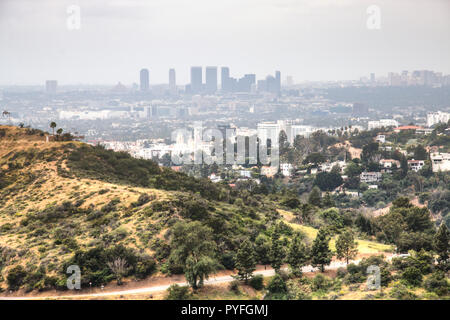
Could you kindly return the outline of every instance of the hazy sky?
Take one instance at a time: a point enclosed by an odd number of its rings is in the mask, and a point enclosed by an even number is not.
[[[230,66],[231,76],[239,77],[247,73],[256,73],[258,80],[279,69],[284,80],[286,75],[293,75],[294,81],[356,79],[374,72],[378,75],[385,75],[390,71],[428,69],[450,73],[450,0],[176,0],[0,0],[0,84],[43,84],[46,79],[57,79],[60,84],[113,84],[119,81],[127,85],[138,81],[139,70],[144,67],[150,69],[150,83],[168,83],[168,68],[176,68],[177,82],[183,84],[189,81],[189,67],[193,65],[205,65]],[[81,8],[81,29],[69,30],[67,26],[67,8],[72,4]],[[371,30],[366,26],[369,15],[366,11],[370,5],[377,5],[381,11],[380,29]]]

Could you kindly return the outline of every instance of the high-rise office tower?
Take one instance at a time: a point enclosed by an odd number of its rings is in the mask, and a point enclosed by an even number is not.
[[[57,89],[57,81],[55,80],[47,80],[46,83],[46,93],[56,93]]]
[[[272,76],[273,75],[269,75],[266,77],[267,91],[273,93],[278,93],[279,91],[278,80],[277,78]]]
[[[191,82],[190,89],[193,94],[200,93],[202,89],[202,67],[191,67]]]
[[[280,71],[276,71],[275,73],[276,85],[276,91],[279,93],[281,90],[281,75]]]
[[[206,73],[205,77],[206,85],[206,91],[211,94],[216,92],[217,90],[217,67],[213,66],[209,66],[207,67],[206,68]]]
[[[169,89],[171,92],[175,92],[176,90],[176,75],[175,68],[174,70],[173,68],[169,70]]]
[[[140,72],[140,90],[143,91],[148,91],[149,89],[149,73],[148,69],[142,69]]]
[[[247,74],[243,76],[245,77],[239,79],[238,81],[236,90],[239,92],[250,92],[252,89],[252,84],[253,86],[256,82],[256,75],[254,74]]]
[[[222,91],[230,91],[229,78],[229,68],[227,67],[222,67],[221,70],[221,87]]]

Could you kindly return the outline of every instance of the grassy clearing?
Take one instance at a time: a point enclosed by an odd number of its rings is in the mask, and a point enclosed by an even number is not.
[[[392,245],[388,245],[368,240],[356,239],[358,246],[358,252],[361,254],[373,254],[387,252],[391,252],[395,249]],[[317,235],[318,229],[308,226],[302,225],[295,223],[291,222],[294,217],[293,213],[285,210],[278,209],[278,212],[285,218],[285,222],[295,230],[298,230],[305,234],[308,240],[313,241]],[[336,236],[330,240],[330,246],[331,250],[335,251],[335,246]]]

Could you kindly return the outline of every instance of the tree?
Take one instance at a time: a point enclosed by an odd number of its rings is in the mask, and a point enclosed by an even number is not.
[[[2,113],[2,117],[4,117],[10,119],[11,115],[12,114],[8,111],[4,110]]]
[[[314,153],[311,153],[307,156],[303,162],[305,164],[312,163],[315,165],[317,165],[326,161],[325,156],[318,152]]]
[[[360,166],[359,165],[352,161],[348,163],[348,164],[344,170],[345,175],[346,175],[350,178],[354,177],[358,177],[358,179],[361,172],[362,171]]]
[[[349,264],[349,260],[355,258],[358,252],[357,245],[357,244],[354,239],[353,233],[349,230],[346,230],[339,236],[336,242],[336,247],[337,257],[340,259],[345,259],[347,265]]]
[[[440,268],[446,271],[448,268],[449,255],[450,247],[450,233],[445,223],[441,223],[440,227],[434,237],[433,242],[433,246],[435,251],[438,255],[438,261]]]
[[[283,130],[281,130],[279,134],[279,140],[278,138],[279,146],[279,150],[280,155],[281,155],[285,154],[288,150],[289,146],[288,138],[285,131]]]
[[[213,259],[207,256],[202,256],[198,257],[191,255],[186,259],[185,270],[185,275],[186,279],[195,291],[199,287],[203,286],[204,280],[209,278],[209,275],[215,272],[218,267],[218,263]]]
[[[276,272],[278,273],[284,261],[285,255],[283,244],[280,238],[281,234],[281,232],[279,224],[277,224],[274,229],[271,236],[271,245],[269,254],[271,263],[271,265]]]
[[[57,135],[61,135],[63,131],[62,127],[61,129],[60,127],[57,131]]]
[[[172,284],[167,290],[167,293],[166,300],[188,300],[192,297],[189,291],[189,287],[185,286],[180,286],[176,284]]]
[[[265,298],[265,299],[276,300],[285,300],[287,295],[288,291],[287,285],[284,279],[278,274],[276,274],[270,281],[267,287],[268,291],[268,293]]]
[[[390,242],[396,244],[398,252],[406,252],[412,249],[418,251],[421,249],[430,250],[432,249],[433,236],[435,232],[434,224],[431,219],[431,215],[426,207],[420,208],[412,205],[407,198],[399,198],[393,201],[393,204],[388,213],[379,217],[375,220],[381,231],[380,235]]]
[[[321,192],[320,190],[316,185],[312,190],[310,194],[309,193],[308,203],[312,205],[320,207],[321,205]]]
[[[180,221],[173,226],[172,233],[172,238],[170,244],[172,250],[169,259],[169,264],[182,266],[187,280],[194,290],[203,285],[203,281],[209,277],[209,275],[217,270],[218,264],[214,258],[211,258],[215,256],[216,244],[213,240],[213,233],[212,229],[204,225],[198,221],[190,222]]]
[[[330,208],[335,206],[335,203],[330,193],[328,192],[327,192],[324,197],[322,202],[322,206],[325,208]]]
[[[423,146],[419,144],[414,149],[414,156],[413,156],[415,160],[427,160],[428,156],[428,154],[424,147]]]
[[[258,260],[261,264],[265,265],[270,264],[270,243],[269,239],[265,236],[261,234],[256,238],[255,243],[255,249]]]
[[[379,144],[376,142],[371,142],[363,147],[361,155],[361,160],[366,163],[373,162],[375,159],[375,157],[378,153],[379,148]]]
[[[340,174],[335,172],[321,172],[316,175],[315,182],[315,184],[323,191],[331,191],[342,184],[343,180]]]
[[[162,162],[163,166],[168,167],[172,165],[172,162],[171,157],[169,153],[165,153],[161,158],[161,164]]]
[[[297,233],[292,240],[289,247],[287,255],[287,262],[295,275],[301,275],[301,268],[306,265],[309,259],[308,255],[307,248],[303,242],[301,236]]]
[[[23,284],[26,277],[28,273],[26,271],[21,265],[16,266],[10,270],[7,276],[7,282],[9,289],[14,290],[18,290]]]
[[[52,134],[54,137],[54,131],[57,125],[56,122],[51,122],[50,124],[50,128],[52,128],[53,134]]]
[[[107,262],[107,264],[111,271],[115,276],[117,281],[117,285],[121,285],[123,276],[126,274],[129,269],[127,263],[125,259],[119,257],[111,262]]]
[[[320,267],[321,272],[324,272],[325,268],[325,265],[329,265],[331,261],[332,257],[332,253],[329,247],[329,238],[327,233],[324,228],[320,228],[312,246],[311,253],[312,265],[315,267]]]
[[[236,268],[238,271],[238,276],[240,280],[245,280],[246,283],[256,269],[256,265],[255,252],[253,247],[250,241],[247,238],[241,245],[237,253],[236,258]]]
[[[403,273],[402,276],[402,280],[403,280],[408,284],[414,286],[419,286],[422,282],[422,274],[419,269],[418,269],[415,267],[407,267]]]

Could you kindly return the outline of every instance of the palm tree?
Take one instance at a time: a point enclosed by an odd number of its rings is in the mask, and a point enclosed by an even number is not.
[[[11,114],[11,113],[5,110],[2,112],[2,116],[5,117],[6,117],[10,118]]]
[[[57,135],[57,140],[60,140],[61,139],[61,135],[63,131],[63,130],[64,129],[60,128],[56,131]]]
[[[57,125],[55,122],[51,122],[50,124],[50,128],[52,128],[53,132],[53,137],[54,135],[54,131]]]

